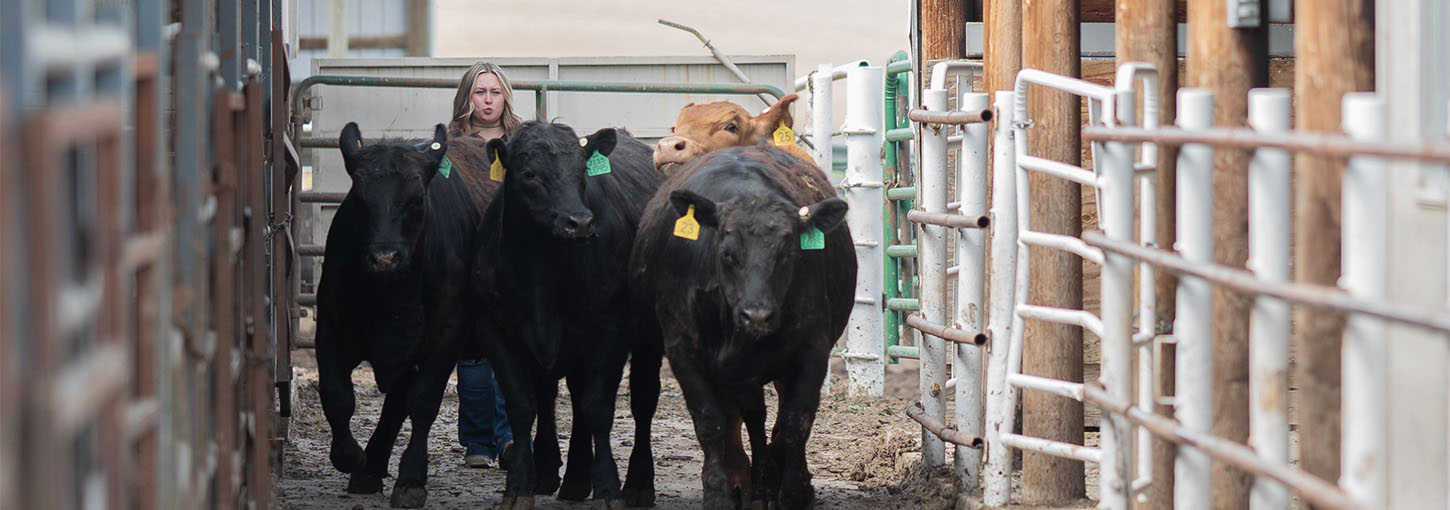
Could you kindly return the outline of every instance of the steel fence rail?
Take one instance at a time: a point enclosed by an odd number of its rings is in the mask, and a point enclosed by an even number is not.
[[[1088,245],[1150,263],[1179,275],[1198,278],[1240,292],[1269,296],[1302,305],[1349,313],[1358,313],[1391,321],[1446,333],[1450,333],[1450,314],[1412,311],[1380,302],[1355,299],[1341,288],[1292,282],[1272,283],[1259,280],[1251,271],[1213,264],[1195,264],[1168,250],[1143,247],[1132,243],[1109,239],[1097,232],[1084,232],[1083,239]]]
[[[984,444],[981,437],[971,435],[939,421],[929,416],[920,402],[914,402],[905,409],[906,414],[936,436],[948,442],[961,446],[974,449],[981,448]]]
[[[1450,163],[1450,148],[1442,145],[1420,145],[1382,140],[1372,142],[1343,135],[1295,132],[1269,133],[1243,128],[1206,128],[1200,129],[1164,128],[1152,129],[1128,127],[1083,127],[1083,141],[1146,142],[1174,145],[1198,144],[1224,148],[1251,149],[1276,149],[1342,158],[1368,156],[1439,163]]]
[[[1083,387],[1083,399],[1100,407],[1103,411],[1123,416],[1136,425],[1143,427],[1159,437],[1200,450],[1220,462],[1226,463],[1255,476],[1268,477],[1290,488],[1305,500],[1321,508],[1332,509],[1354,509],[1363,507],[1351,500],[1345,492],[1331,484],[1293,467],[1263,462],[1250,447],[1227,440],[1189,430],[1171,419],[1148,412],[1109,397],[1106,390],[1098,384],[1088,384]]]
[[[932,124],[949,125],[961,125],[990,122],[994,116],[991,109],[983,109],[975,111],[935,111],[923,109],[913,109],[908,111],[908,118],[913,121]]]

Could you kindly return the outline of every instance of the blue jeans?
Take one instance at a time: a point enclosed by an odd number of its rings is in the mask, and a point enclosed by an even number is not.
[[[506,413],[505,401],[495,380],[493,372],[487,360],[460,361],[457,365],[457,390],[459,398],[459,412],[458,433],[459,441],[466,449],[465,455],[483,455],[495,460],[505,445],[512,441],[513,437]]]

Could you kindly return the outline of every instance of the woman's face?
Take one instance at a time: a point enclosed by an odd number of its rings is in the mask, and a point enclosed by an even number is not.
[[[473,117],[479,123],[485,125],[493,125],[498,123],[503,111],[504,103],[503,89],[496,75],[489,73],[480,73],[476,78],[472,89],[471,100],[473,108]]]

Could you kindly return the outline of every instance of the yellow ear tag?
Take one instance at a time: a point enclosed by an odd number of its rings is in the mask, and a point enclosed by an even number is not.
[[[785,125],[783,120],[781,120],[778,127],[773,134],[774,140],[774,144],[778,146],[791,145],[795,145],[795,134],[793,130]]]
[[[501,161],[498,157],[497,152],[495,151],[489,174],[491,180],[498,182],[502,182],[504,178],[504,168],[501,163]]]
[[[695,206],[692,204],[688,206],[686,215],[676,219],[673,235],[682,238],[694,241],[698,239],[699,233],[699,223],[694,217]]]

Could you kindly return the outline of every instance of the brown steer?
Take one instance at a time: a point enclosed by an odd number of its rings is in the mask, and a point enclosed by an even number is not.
[[[793,118],[789,110],[790,105],[800,97],[791,93],[756,116],[752,116],[743,107],[731,102],[717,102],[698,105],[691,103],[685,106],[678,115],[671,135],[660,140],[655,147],[653,161],[656,170],[668,176],[675,166],[692,160],[704,154],[728,147],[753,146],[763,139],[770,139],[782,124],[788,128],[793,127]],[[793,143],[778,146],[805,161],[814,163],[812,156]]]

